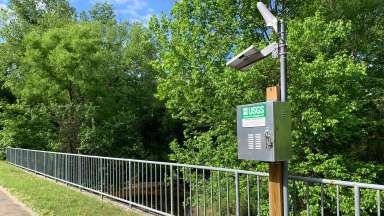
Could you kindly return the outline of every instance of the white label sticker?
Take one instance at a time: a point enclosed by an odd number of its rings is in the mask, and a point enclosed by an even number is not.
[[[260,117],[258,118],[246,119],[242,119],[242,127],[252,127],[265,126],[265,117]]]

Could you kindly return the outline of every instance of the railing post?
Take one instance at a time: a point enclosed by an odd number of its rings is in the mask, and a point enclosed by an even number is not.
[[[99,158],[99,165],[100,179],[100,191],[103,192],[103,182],[102,167],[102,158]]]
[[[129,199],[130,203],[129,204],[131,208],[132,196],[132,189],[131,174],[131,162],[129,159]]]
[[[360,216],[360,188],[357,186],[355,186],[354,189],[354,200],[355,212],[355,216]]]
[[[35,171],[37,171],[37,167],[35,166],[37,166],[36,157],[36,151],[34,151],[34,167]]]
[[[57,181],[56,176],[57,178],[57,156],[54,152],[54,173],[55,181]]]
[[[29,155],[27,150],[25,150],[26,152],[26,156],[27,154],[26,158],[27,158],[26,162],[26,166],[24,167],[29,168]]]
[[[77,155],[78,159],[77,157],[78,165],[78,172],[77,170],[78,177],[77,175],[78,179],[78,185],[81,185],[81,176],[80,178],[81,173],[80,168],[81,168],[80,164],[81,160],[80,162],[80,157],[77,153]]]
[[[66,154],[65,161],[65,178],[66,184],[68,187],[68,154]]]
[[[238,172],[236,172],[235,175],[235,188],[236,204],[236,216],[240,216],[240,207],[239,192],[239,183]]]
[[[173,167],[174,166],[170,165],[170,177],[171,193],[171,198],[170,196],[171,202],[170,200],[171,204],[171,215],[173,215],[173,199],[174,201],[173,196]]]
[[[381,205],[380,190],[377,190],[377,198],[376,196],[377,202],[377,216],[381,216],[381,207],[380,203]]]
[[[324,188],[322,183],[321,186],[321,216],[324,216]]]
[[[340,216],[340,204],[339,200],[340,202],[339,197],[339,185],[336,185],[336,208],[337,212],[336,212],[337,214],[335,215]]]
[[[43,155],[44,160],[43,165],[43,170],[44,174],[46,174],[46,152],[44,152],[44,157]],[[45,176],[47,175],[43,175]]]
[[[103,172],[102,169],[103,165],[102,162],[103,164],[102,158],[99,158],[99,163],[100,179],[100,192],[103,193]],[[101,193],[101,196],[102,200],[103,198],[103,194],[102,195]]]

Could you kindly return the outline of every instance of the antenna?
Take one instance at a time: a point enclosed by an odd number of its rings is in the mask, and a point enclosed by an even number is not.
[[[278,33],[278,26],[277,28],[278,21],[277,19],[268,9],[262,2],[258,2],[257,5],[257,7],[259,11],[264,19],[266,24],[266,26],[272,27],[276,33],[277,31]]]

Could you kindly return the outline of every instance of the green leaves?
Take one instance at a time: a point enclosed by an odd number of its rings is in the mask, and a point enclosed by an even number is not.
[[[51,5],[49,1],[44,1],[47,5],[48,11],[41,11],[32,6],[38,2],[30,0],[25,2],[13,1],[12,7],[17,8],[15,20],[2,28],[3,40],[0,61],[4,85],[18,100],[5,103],[2,112],[0,138],[4,145],[65,151],[117,156],[165,158],[167,157],[167,144],[174,133],[178,133],[176,122],[170,119],[163,106],[154,96],[156,88],[156,72],[150,63],[157,57],[151,33],[140,24],[117,23],[110,4],[96,4],[94,8],[80,20],[72,19],[65,9],[66,1],[55,1],[57,5]],[[20,34],[17,43],[10,35]],[[13,112],[14,108],[19,108],[19,112]]]
[[[235,114],[235,105],[265,101],[264,89],[269,86],[278,84],[278,60],[267,58],[246,72],[233,71],[225,67],[225,60],[251,44],[258,44],[262,49],[264,36],[263,22],[253,15],[259,13],[252,2],[209,1],[209,3],[193,1],[183,1],[176,4],[172,12],[173,19],[165,16],[158,20],[153,19],[150,26],[155,33],[156,43],[159,48],[159,58],[153,65],[163,72],[158,80],[158,97],[164,102],[174,118],[182,120],[185,126],[184,139],[174,140],[170,145],[172,152],[170,158],[179,162],[238,167],[254,167],[254,163],[238,161],[236,153]],[[351,20],[328,20],[323,11],[307,17],[299,17],[288,19],[289,75],[289,100],[292,104],[294,156],[290,166],[292,171],[298,174],[335,178],[350,179],[349,173],[360,173],[357,169],[361,164],[354,161],[363,160],[359,155],[365,150],[359,145],[367,138],[364,127],[367,113],[362,105],[366,97],[367,64],[355,58],[345,46],[350,39],[352,28]],[[373,180],[380,169],[376,169],[365,177]],[[343,160],[348,160],[349,166],[344,165]],[[326,167],[334,167],[335,173]],[[258,164],[259,170],[264,168]]]

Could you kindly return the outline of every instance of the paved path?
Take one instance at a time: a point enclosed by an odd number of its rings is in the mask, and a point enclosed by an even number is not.
[[[0,187],[0,216],[35,216],[35,214],[30,210],[25,207],[8,193],[7,191]]]

